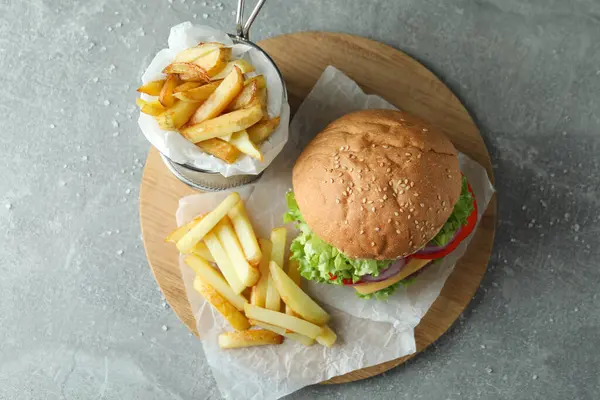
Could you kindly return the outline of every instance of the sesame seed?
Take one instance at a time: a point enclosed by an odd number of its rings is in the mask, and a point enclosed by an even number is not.
[[[421,226],[420,231],[423,231],[424,230],[424,226]]]
[[[379,202],[383,203],[384,201],[384,199],[378,199]]]
[[[363,198],[362,201],[363,204],[366,203],[366,198]]]
[[[409,246],[412,246],[413,245],[413,241],[412,240],[409,242]]]
[[[391,223],[392,221],[392,220],[390,217],[387,221],[387,223]]]
[[[387,195],[384,195],[383,198],[383,200],[387,200],[388,196],[387,198]]]
[[[359,173],[358,176],[361,180],[362,178],[362,174]]]
[[[348,167],[344,165],[342,168],[345,170],[348,170]]]
[[[443,211],[447,211],[447,207],[445,207],[444,206]]]
[[[348,225],[348,221],[346,220],[345,219],[344,224]]]
[[[344,184],[344,179],[340,179],[340,183],[343,184]]]
[[[385,186],[383,189],[384,192],[388,190],[387,186],[386,188]]]
[[[440,210],[438,210],[437,209],[436,214],[439,214],[440,212]]]
[[[396,233],[399,234],[402,232],[400,230],[396,230]]]
[[[415,192],[413,195],[416,197],[420,196],[419,195],[419,194]]]
[[[340,172],[338,173],[338,177],[340,177],[344,174],[341,172]]]
[[[419,221],[417,220],[414,221],[415,225],[419,225]]]
[[[390,173],[388,172],[391,172],[391,168],[388,168],[387,167],[386,172]]]
[[[345,191],[343,191],[342,194],[343,196],[347,196],[349,194]]]
[[[384,145],[382,146],[384,149],[388,149],[390,147],[388,145]]]
[[[342,146],[338,149],[341,151],[345,150],[344,149],[344,146]]]
[[[359,161],[362,162],[364,161],[364,158],[359,158]]]
[[[442,203],[442,206],[446,206],[446,201],[442,201],[441,205]]]
[[[334,183],[334,179],[332,177],[330,180],[331,183]]]
[[[390,180],[388,183],[389,186],[393,186],[393,181]]]
[[[420,153],[419,155],[418,153],[417,158],[420,159],[422,155]]]
[[[338,157],[339,159],[339,156],[337,152],[334,152],[333,155],[334,157]]]
[[[428,129],[427,128],[423,128],[422,131],[424,132],[428,132]]]
[[[451,179],[452,177],[453,176],[449,174],[448,177],[449,178]]]
[[[351,184],[350,186],[346,187],[346,191],[351,192],[351,187],[350,189]]]
[[[407,152],[406,151],[405,156],[411,156],[411,153]]]
[[[336,203],[339,204],[340,203],[340,199],[338,198],[336,198]]]
[[[361,169],[363,168],[359,168],[358,171],[360,173],[362,173],[363,170]]]
[[[364,234],[364,230],[360,230],[360,234]]]
[[[384,165],[383,161],[382,163],[381,161],[379,164],[380,167],[383,167]]]
[[[375,207],[372,207],[371,210],[373,212],[375,212]]]
[[[360,207],[363,212],[365,210],[363,206],[361,205]]]
[[[415,209],[414,208],[410,208],[409,211],[409,212],[413,213]]]
[[[355,171],[353,170],[355,169],[351,167],[349,170],[351,172]]]
[[[374,175],[371,180],[372,180],[373,183],[376,179],[376,178]]]
[[[404,180],[404,184],[408,184],[409,181],[406,177]]]
[[[371,242],[371,246],[374,247],[375,246],[375,242]]]
[[[379,232],[380,230],[379,226],[378,228],[377,226],[375,229],[376,232]]]
[[[424,203],[420,203],[420,207],[424,208],[423,207],[425,206]]]
[[[404,190],[400,190],[399,189],[398,194],[404,194]]]
[[[371,204],[374,202],[371,200],[370,200],[366,203]]]
[[[414,183],[412,180],[410,183],[410,187],[414,187]]]
[[[407,216],[408,220],[412,219],[411,218],[411,215],[410,214]]]
[[[397,226],[399,223],[399,221],[394,221],[394,222]]]
[[[398,212],[394,212],[395,217],[396,216],[399,216],[399,213]]]
[[[371,147],[374,148],[377,146],[374,144],[372,144]]]

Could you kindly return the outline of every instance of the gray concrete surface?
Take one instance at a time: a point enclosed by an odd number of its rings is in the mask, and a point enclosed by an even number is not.
[[[156,51],[165,46],[170,26],[189,19],[231,29],[233,2],[179,0],[121,1],[0,0],[0,325],[0,399],[209,399],[220,398],[199,344],[165,305],[146,263],[139,232],[138,187],[148,144],[138,130],[133,103],[138,79]],[[269,0],[254,29],[254,39],[303,30],[343,31],[376,39],[409,52],[430,67],[460,96],[478,121],[493,157],[499,195],[499,223],[495,250],[482,286],[465,315],[437,344],[404,366],[376,378],[340,386],[313,386],[291,395],[289,399],[600,399],[599,229],[600,73],[600,2],[592,0],[527,0],[275,1]]]

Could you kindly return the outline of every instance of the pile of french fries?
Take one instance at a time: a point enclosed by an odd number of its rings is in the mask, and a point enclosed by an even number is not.
[[[185,263],[196,272],[194,287],[229,323],[235,331],[223,333],[219,336],[219,347],[224,348],[236,348],[283,343],[285,337],[307,346],[313,345],[315,341],[330,348],[338,337],[328,325],[331,316],[302,290],[298,264],[293,260],[288,260],[286,273],[285,253],[287,232],[284,226],[272,230],[270,239],[257,238],[244,204],[238,193],[231,193],[213,210],[196,218],[172,232],[165,240],[176,244],[178,250],[186,255]]]
[[[221,43],[212,42],[201,44],[178,53],[173,62],[163,70],[166,79],[150,82],[138,88],[138,92],[151,96],[156,96],[155,100],[148,101],[138,98],[137,103],[143,113],[153,116],[162,130],[178,131],[187,139],[204,151],[217,157],[230,164],[235,162],[242,153],[263,162],[263,155],[258,146],[267,139],[279,125],[280,117],[270,118],[267,111],[268,95],[265,77],[261,75],[248,76],[256,70],[250,63],[243,59],[231,60],[231,48]]]

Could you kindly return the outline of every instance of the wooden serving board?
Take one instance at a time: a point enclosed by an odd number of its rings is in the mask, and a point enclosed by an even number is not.
[[[332,65],[343,71],[367,92],[379,95],[403,110],[414,114],[443,129],[458,149],[484,166],[493,182],[491,163],[485,144],[475,124],[461,103],[446,86],[425,67],[406,54],[383,44],[363,38],[344,34],[320,32],[307,32],[278,36],[258,43],[277,63],[286,81],[292,111],[297,108],[327,66]],[[176,228],[175,215],[180,198],[197,192],[176,179],[165,166],[156,150],[152,148],[147,159],[140,191],[141,226],[147,257],[155,277],[170,306],[192,332],[197,333],[193,316],[185,292],[178,264],[178,254],[174,245],[163,242],[168,233]],[[440,295],[415,330],[417,351],[421,351],[440,337],[456,320],[470,301],[481,281],[492,249],[496,223],[496,204],[494,196],[467,251],[448,279]],[[344,383],[375,376],[403,363],[415,354],[333,378],[325,383]]]

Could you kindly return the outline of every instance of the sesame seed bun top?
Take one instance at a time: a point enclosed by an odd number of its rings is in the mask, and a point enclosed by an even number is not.
[[[293,170],[293,187],[300,211],[310,228],[322,239],[351,257],[384,260],[410,255],[422,247],[434,237],[448,219],[461,192],[461,175],[456,149],[441,131],[404,112],[387,110],[365,110],[349,114],[331,123],[310,142],[298,159]]]

